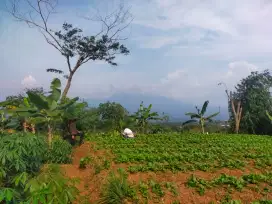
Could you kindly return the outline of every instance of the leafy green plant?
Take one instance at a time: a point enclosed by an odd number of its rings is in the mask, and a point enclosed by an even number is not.
[[[47,96],[33,92],[27,92],[28,98],[30,103],[33,104],[34,108],[30,107],[24,108],[20,108],[13,110],[16,112],[21,114],[23,113],[27,114],[31,113],[32,114],[28,117],[32,117],[31,122],[35,124],[39,124],[41,123],[46,125],[47,126],[48,134],[48,141],[50,146],[51,146],[52,140],[52,135],[53,127],[56,122],[61,120],[61,116],[64,115],[66,109],[68,108],[76,102],[79,98],[77,97],[71,100],[66,103],[61,103],[60,105],[59,101],[61,96],[61,83],[59,79],[55,78],[56,79],[53,79],[50,86],[51,90],[48,96]]]
[[[237,179],[237,178],[233,176],[229,176],[225,174],[222,174],[221,176],[213,181],[214,184],[219,185],[229,185],[234,187],[238,190],[240,190],[244,187],[245,183],[243,179]]]
[[[71,163],[72,159],[71,157],[72,151],[72,146],[66,141],[60,138],[55,138],[57,139],[53,139],[52,146],[48,151],[47,154],[47,158],[48,162],[52,163],[56,163],[63,164]]]
[[[198,178],[193,175],[192,174],[187,183],[188,186],[193,188],[197,188],[197,190],[200,195],[204,195],[205,191],[206,188],[210,188],[210,186],[207,181]]]
[[[158,183],[152,180],[150,180],[149,184],[151,187],[152,192],[156,194],[157,196],[162,197],[165,195],[164,191],[162,189],[161,185]]]
[[[75,185],[79,181],[76,179],[69,179],[64,176],[61,171],[59,165],[49,165],[36,177],[30,180],[26,185],[26,190],[29,190],[28,202],[33,203],[38,203],[45,204],[49,203],[64,204],[69,204],[73,202],[76,198],[78,196],[79,192]]]
[[[45,154],[47,146],[43,138],[39,136],[35,136],[31,134],[16,133],[16,134],[5,136],[1,139],[0,148],[0,166],[8,171],[7,174],[11,173],[15,173],[28,172],[38,171],[40,167],[45,159]]]
[[[106,185],[105,186],[103,192],[99,201],[100,204],[119,204],[126,203],[127,200],[135,199],[136,195],[136,191],[135,190],[132,186],[127,180],[127,175],[124,171],[123,169],[118,169],[118,174],[111,172]]]
[[[258,200],[260,201],[255,201],[251,203],[253,204],[272,204],[272,200]]]
[[[201,110],[196,106],[197,113],[189,113],[191,112],[184,114],[191,117],[191,120],[186,121],[183,125],[194,122],[199,122],[199,125],[200,123],[202,130],[203,135],[205,132],[204,126],[206,121],[212,122],[212,118],[213,118],[219,114],[220,112],[215,113],[209,116],[205,117],[204,116],[206,112],[208,104],[209,104],[209,101],[205,101],[201,109]]]
[[[148,190],[149,188],[148,184],[145,183],[141,181],[139,184],[139,190],[144,198],[148,198],[149,196]]]
[[[13,200],[14,202],[23,199],[25,195],[24,188],[27,181],[33,174],[39,171],[41,166],[46,159],[45,157],[47,149],[47,145],[43,137],[30,134],[17,133],[17,134],[8,135],[1,138],[0,149],[0,200],[10,201]]]
[[[166,182],[165,185],[166,188],[176,196],[178,195],[177,187],[172,183],[170,182]]]
[[[144,105],[142,101],[140,105],[140,106],[137,112],[136,112],[131,116],[136,122],[136,123],[142,132],[144,132],[145,131],[149,121],[152,120],[162,120],[162,119],[157,112],[153,112],[151,111],[152,107],[152,105],[151,103],[148,107],[144,107]]]
[[[90,162],[91,162],[92,158],[88,156],[86,157],[82,157],[80,160],[79,168],[81,169],[85,169]]]

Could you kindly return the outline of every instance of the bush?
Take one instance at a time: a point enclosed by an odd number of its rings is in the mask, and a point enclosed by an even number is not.
[[[110,174],[107,184],[105,186],[105,190],[104,188],[103,193],[99,202],[101,204],[119,204],[126,203],[125,201],[133,199],[135,199],[136,195],[136,192],[128,182],[127,179],[127,173],[126,175],[123,169],[118,169],[119,176],[113,173]]]
[[[30,134],[17,133],[17,134],[3,136],[1,139],[0,148],[0,168],[6,169],[6,174],[10,175],[11,174],[15,174],[23,172],[35,172],[39,171],[40,167],[43,163],[46,157],[44,157],[47,147],[47,145],[44,138]]]
[[[6,135],[2,135],[1,139],[0,148],[0,204],[2,200],[8,203],[12,202],[16,203],[20,200],[24,198],[24,186],[30,176],[39,171],[41,166],[45,160],[45,156],[47,148],[47,145],[43,137],[32,135],[34,134],[29,134],[17,133],[19,134]]]
[[[47,155],[47,159],[49,163],[57,163],[62,164],[71,163],[72,159],[71,158],[72,150],[72,146],[66,141],[60,138],[57,138],[53,140],[52,144],[52,148],[48,150]]]
[[[27,184],[25,190],[29,191],[28,202],[26,203],[36,203],[45,204],[49,203],[60,204],[69,204],[73,202],[79,194],[79,192],[75,185],[79,180],[65,178],[60,169],[58,165],[53,165],[51,164],[44,169],[38,176],[30,180]]]

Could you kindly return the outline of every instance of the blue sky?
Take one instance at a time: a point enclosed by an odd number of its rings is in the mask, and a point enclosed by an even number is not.
[[[242,78],[247,76],[251,71],[269,69],[272,64],[272,27],[269,19],[272,19],[272,2],[265,0],[171,0],[131,0],[124,1],[126,6],[130,7],[134,19],[131,25],[124,35],[128,35],[129,39],[125,43],[130,50],[130,55],[117,57],[118,67],[113,67],[102,62],[88,63],[81,68],[76,74],[69,94],[87,98],[106,98],[116,93],[141,93],[164,96],[187,103],[202,104],[204,100],[209,99],[215,107],[226,106],[226,98],[223,87],[216,86],[220,81],[224,81],[230,89]],[[45,69],[52,67],[67,70],[64,58],[53,48],[47,44],[39,32],[22,23],[15,22],[4,10],[3,0],[1,1],[0,20],[0,45],[1,53],[0,98],[18,92],[27,86],[47,86],[54,75],[45,72]],[[61,27],[62,23],[66,21],[80,27],[88,34],[97,33],[97,25],[80,17],[92,15],[95,8],[99,8],[102,13],[110,12],[117,4],[118,0],[60,0],[57,9],[58,13],[49,20],[49,24],[55,29]]]

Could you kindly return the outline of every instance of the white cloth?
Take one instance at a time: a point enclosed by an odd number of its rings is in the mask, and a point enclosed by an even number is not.
[[[128,128],[127,128],[123,131],[123,135],[129,137],[134,137],[134,135],[132,131],[133,130],[131,130]]]

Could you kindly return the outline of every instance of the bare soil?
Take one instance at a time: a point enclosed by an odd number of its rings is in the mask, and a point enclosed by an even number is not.
[[[261,173],[261,170],[256,169],[252,166],[243,170],[235,169],[222,169],[215,172],[207,172],[197,171],[185,173],[180,172],[176,173],[170,172],[156,172],[138,173],[130,174],[128,178],[131,183],[138,184],[141,180],[146,182],[151,179],[160,183],[167,182],[171,182],[175,183],[178,189],[179,196],[173,196],[170,192],[166,192],[164,197],[150,200],[148,200],[148,203],[162,203],[169,204],[178,201],[185,204],[194,203],[196,204],[221,203],[228,194],[228,188],[224,187],[208,189],[202,197],[196,190],[197,189],[189,188],[186,184],[189,177],[193,174],[198,177],[209,180],[219,176],[223,173],[234,176],[239,177],[244,174],[255,173]],[[110,158],[110,152],[105,150],[96,151],[92,148],[93,144],[87,142],[82,145],[74,149],[73,156],[73,160],[72,164],[62,165],[62,168],[67,176],[71,178],[79,178],[80,182],[77,186],[82,197],[83,195],[90,203],[94,203],[99,200],[102,191],[103,185],[106,182],[109,172],[118,168],[127,168],[128,164],[116,164],[112,162],[109,170],[103,170],[99,173],[95,174],[95,169],[94,164],[97,158],[102,157]],[[261,185],[257,188],[244,188],[241,192],[234,190],[229,194],[233,200],[239,200],[243,203],[249,203],[253,201],[265,198],[268,199],[272,199],[272,193],[263,194],[262,192],[265,185]],[[83,170],[79,168],[80,158],[90,156],[95,159],[87,168]],[[82,203],[81,200],[75,203]]]

